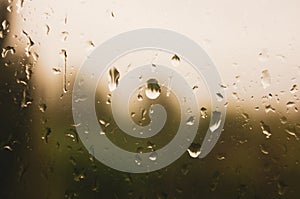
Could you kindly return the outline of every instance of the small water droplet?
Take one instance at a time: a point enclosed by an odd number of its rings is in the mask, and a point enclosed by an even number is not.
[[[158,156],[157,152],[155,151],[151,152],[151,154],[149,155],[149,159],[152,161],[156,161]]]
[[[157,80],[155,79],[149,79],[147,82],[145,93],[148,98],[151,99],[156,99],[160,96],[161,90],[160,86],[159,85]]]
[[[135,156],[135,160],[134,160],[137,165],[141,165],[142,161],[141,156],[140,158],[139,154],[136,154]]]
[[[218,92],[217,94],[216,92],[216,94],[217,99],[220,103],[224,98],[222,94]]]
[[[200,155],[201,151],[200,152],[201,145],[196,143],[192,143],[191,145],[187,150],[190,156],[190,157],[195,158],[196,158]]]
[[[267,49],[263,49],[259,54],[259,58],[258,56],[259,61],[264,62],[268,61],[269,57],[268,50]]]
[[[190,116],[186,122],[186,125],[190,126],[194,125],[195,119],[194,115],[193,117],[192,115],[191,118]]]
[[[270,105],[266,105],[265,108],[265,112],[267,113],[271,112],[275,113],[276,112],[275,108],[274,108]]]
[[[211,132],[213,132],[217,130],[220,126],[221,122],[221,112],[215,111],[214,110],[212,117],[211,124],[209,128]]]
[[[109,79],[110,77],[109,84],[109,90],[112,91],[116,89],[118,85],[119,77],[120,79],[120,74],[118,70],[116,70],[118,69],[114,67],[110,69],[109,72]]]
[[[291,93],[294,94],[298,91],[297,85],[295,83],[290,90]]]
[[[143,96],[140,94],[139,93],[137,97],[138,101],[142,101],[143,100]]]
[[[287,186],[284,182],[280,181],[277,183],[278,192],[279,193],[277,194],[281,196],[285,194],[287,187]]]
[[[172,65],[176,67],[179,66],[180,62],[180,59],[175,53],[171,59]]]
[[[10,24],[9,23],[6,19],[2,21],[2,30],[4,30],[4,31],[8,29]]]
[[[47,108],[46,104],[42,103],[43,104],[39,104],[39,109],[43,114],[45,112]]]
[[[267,125],[262,121],[261,120],[260,124],[262,131],[262,132],[266,137],[267,139],[270,138],[271,134],[272,136],[271,132],[270,127]]]
[[[57,75],[61,73],[61,69],[59,68],[52,68],[52,70],[53,74]]]
[[[131,112],[131,117],[135,117],[136,113],[135,115],[135,112]]]
[[[267,150],[265,145],[260,145],[260,149],[263,154],[268,155],[269,153]]]
[[[263,86],[264,89],[268,88],[271,84],[271,78],[270,74],[268,70],[263,70],[262,73],[261,78],[261,82]]]

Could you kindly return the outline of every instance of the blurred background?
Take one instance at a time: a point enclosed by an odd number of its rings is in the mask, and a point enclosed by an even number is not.
[[[299,198],[300,174],[300,112],[299,92],[300,80],[300,24],[299,1],[259,0],[246,2],[234,0],[224,1],[169,0],[163,1],[131,0],[127,1],[65,0],[0,0],[0,7],[0,198],[176,198]],[[205,100],[201,102],[201,119],[198,134],[190,150],[172,164],[158,171],[144,174],[133,174],[120,172],[105,166],[90,155],[81,142],[76,132],[72,116],[71,97],[74,80],[79,69],[89,54],[101,43],[118,34],[135,29],[148,27],[169,29],[184,34],[199,44],[207,53],[217,67],[223,80],[222,87],[226,88],[227,116],[223,132],[213,151],[203,159],[192,158],[198,149],[209,122],[210,109],[209,96],[203,81],[199,79],[198,92]],[[188,66],[182,60],[174,59],[174,55],[154,52],[135,53],[112,63],[124,74],[128,68],[145,63],[162,63],[176,66],[178,71],[185,71]],[[100,124],[109,127],[105,130],[110,139],[124,147],[123,138],[117,137],[109,108],[109,92],[99,84],[95,101]],[[160,147],[169,141],[176,132],[176,125],[170,122],[171,129],[160,138],[143,142],[132,140],[135,145],[127,150],[147,151],[154,146]],[[133,105],[141,103],[136,97],[132,102],[132,111],[138,113],[132,118],[135,122],[145,126],[150,120]],[[179,103],[174,99],[174,104],[164,104],[176,113]],[[170,121],[178,121],[178,117],[174,114]],[[185,74],[185,78],[194,81],[190,74]],[[102,78],[100,82],[107,82],[108,76]],[[148,107],[150,102],[146,102],[140,106]],[[162,94],[166,92],[162,87]]]

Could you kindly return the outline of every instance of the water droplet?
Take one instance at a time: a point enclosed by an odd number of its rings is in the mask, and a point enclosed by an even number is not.
[[[191,145],[187,150],[190,156],[190,157],[195,158],[196,158],[200,155],[201,151],[200,152],[201,145],[196,143],[192,143]]]
[[[294,94],[298,91],[297,85],[295,83],[295,86],[294,84],[290,90],[291,93]]]
[[[14,53],[15,55],[15,51],[14,47],[10,46],[8,46],[2,49],[2,53],[1,54],[2,58],[5,58],[6,57],[8,52],[13,55]]]
[[[283,116],[280,118],[280,122],[283,124],[286,124],[287,122],[287,117]]]
[[[295,137],[296,140],[299,140],[299,136],[298,138],[297,133],[295,127],[293,126],[294,127],[289,127],[285,129],[285,132],[290,135],[294,137]]]
[[[171,59],[172,65],[176,67],[179,66],[180,62],[180,59],[175,53]]]
[[[269,153],[266,148],[265,145],[260,145],[260,149],[263,154],[268,155]]]
[[[136,154],[135,156],[135,160],[134,160],[137,165],[141,165],[142,161],[141,156],[140,158],[139,154]]]
[[[137,97],[138,101],[142,101],[143,100],[143,96],[140,94],[139,93]]]
[[[131,112],[131,117],[135,117],[136,113],[135,115],[135,112]]]
[[[276,109],[275,111],[275,107],[274,109],[271,105],[266,105],[265,108],[265,112],[267,113],[271,112],[275,113]]]
[[[110,123],[105,121],[106,120],[100,119],[99,118],[99,123],[105,127],[107,127],[111,124]]]
[[[218,92],[219,93],[216,93],[217,100],[219,101],[219,102],[223,100],[224,98],[222,94]]]
[[[262,84],[264,89],[265,89],[271,85],[271,79],[270,74],[268,70],[264,70],[262,71],[261,82]]]
[[[145,93],[148,98],[151,99],[156,99],[160,96],[161,90],[160,86],[159,85],[157,80],[155,79],[149,79],[147,82]]]
[[[155,151],[151,152],[151,154],[149,155],[149,159],[152,161],[156,161],[158,156],[157,152]]]
[[[221,112],[215,111],[214,110],[213,114],[210,127],[209,128],[211,132],[213,132],[217,130],[220,126],[221,122]]]
[[[12,5],[8,5],[10,6],[7,6],[7,10],[8,12],[12,12]]]
[[[207,110],[205,107],[202,107],[200,110],[201,119],[202,118],[207,118],[208,117]]]
[[[291,108],[295,106],[295,102],[291,101],[290,101],[286,103],[286,107],[289,108]]]
[[[194,125],[195,119],[194,115],[193,117],[192,115],[191,118],[190,116],[186,122],[186,125],[190,126]]]
[[[4,30],[4,31],[8,29],[10,24],[9,23],[7,20],[3,20],[2,23],[2,30]]]
[[[46,104],[42,103],[43,104],[39,104],[39,109],[43,114],[45,112],[47,108]]]
[[[266,137],[267,139],[270,138],[271,134],[272,136],[271,132],[270,127],[267,125],[262,121],[261,120],[260,124],[262,131],[262,132]]]
[[[109,90],[112,91],[116,89],[118,85],[119,77],[120,79],[120,74],[118,70],[116,70],[118,69],[114,67],[110,69],[109,72],[109,79],[110,77],[109,84]]]
[[[268,61],[269,57],[268,50],[267,49],[263,49],[259,54],[259,59],[258,57],[259,61],[264,62]]]
[[[3,149],[5,149],[9,151],[13,151],[12,147],[8,145],[4,146],[3,145]]]
[[[277,183],[278,192],[279,193],[277,194],[281,196],[285,194],[287,187],[287,186],[284,182],[280,181]]]
[[[57,75],[61,73],[61,69],[59,68],[52,68],[52,70],[53,74]]]

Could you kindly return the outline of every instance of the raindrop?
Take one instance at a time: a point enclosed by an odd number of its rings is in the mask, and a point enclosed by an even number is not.
[[[106,103],[107,105],[111,104],[111,94],[108,94],[107,97]]]
[[[282,196],[283,195],[285,194],[287,187],[287,185],[283,182],[279,181],[277,184],[278,191],[278,195]]]
[[[136,150],[136,152],[142,154],[144,149],[143,147],[138,147]]]
[[[209,128],[211,132],[213,132],[217,130],[220,126],[221,122],[221,112],[215,111],[214,111],[212,116],[211,123],[210,127]]]
[[[140,94],[139,93],[137,97],[138,101],[142,101],[143,100],[143,96]]]
[[[171,59],[172,65],[176,67],[179,66],[180,62],[180,58],[175,54],[174,55]]]
[[[269,153],[266,148],[265,145],[260,145],[260,149],[263,154],[268,155]]]
[[[131,112],[131,117],[135,117],[136,113],[135,115],[135,112]]]
[[[291,107],[295,106],[295,102],[290,101],[286,103],[287,108],[293,108]]]
[[[61,69],[59,68],[52,68],[52,70],[53,74],[57,75],[61,73]]]
[[[9,151],[13,151],[12,147],[8,145],[4,146],[3,145],[3,149],[5,149]]]
[[[116,89],[118,85],[119,77],[120,79],[120,74],[118,70],[116,70],[118,69],[114,67],[110,69],[109,72],[109,79],[110,77],[109,84],[109,90],[112,91]]]
[[[224,98],[222,94],[218,92],[219,93],[216,93],[217,100],[219,101],[219,102],[223,100]]]
[[[192,143],[191,145],[187,150],[190,156],[190,157],[195,158],[196,158],[200,155],[201,151],[200,152],[201,145],[196,143]]]
[[[39,109],[43,114],[45,112],[47,108],[46,104],[42,103],[43,104],[39,104]]]
[[[9,23],[7,20],[3,20],[2,25],[2,30],[4,30],[4,31],[8,29],[10,24]]]
[[[275,111],[275,107],[274,109],[271,105],[267,105],[266,107],[265,105],[265,112],[267,113],[271,112],[275,113],[276,109]]]
[[[161,89],[159,85],[157,80],[155,79],[149,79],[147,82],[145,93],[148,98],[151,99],[155,99],[159,97],[161,92]]]
[[[299,136],[298,138],[295,127],[289,127],[285,129],[285,132],[290,135],[294,137],[295,137],[296,140],[299,140]]]
[[[268,50],[267,49],[263,49],[259,54],[259,59],[258,57],[259,61],[264,62],[268,61],[269,57]]]
[[[262,73],[261,78],[261,82],[263,86],[264,90],[265,89],[270,86],[271,83],[271,79],[270,74],[268,70],[263,70]]]
[[[297,85],[293,85],[291,89],[290,90],[291,93],[293,94],[297,92],[298,90]]]
[[[270,127],[267,125],[262,121],[261,120],[260,124],[262,131],[262,132],[266,137],[267,139],[270,138],[271,134],[272,136],[271,132]]]
[[[14,47],[10,46],[8,46],[2,49],[2,53],[1,54],[2,58],[5,58],[6,57],[8,52],[13,55],[14,53],[15,55],[15,51]]]
[[[158,156],[157,152],[155,151],[151,152],[151,154],[149,155],[149,159],[152,161],[156,161]]]
[[[10,6],[7,6],[7,10],[8,12],[12,12],[12,5],[8,5]]]
[[[191,118],[190,116],[186,122],[186,125],[190,126],[194,125],[195,119],[194,115],[193,117],[192,115]]]
[[[48,35],[50,31],[50,26],[46,24],[45,26],[46,28],[46,35]]]
[[[135,156],[135,160],[134,160],[137,165],[141,165],[142,161],[141,156],[140,158],[139,154],[136,154]]]
[[[283,116],[280,118],[280,122],[283,124],[286,124],[287,122],[287,117]]]
[[[110,123],[103,120],[104,119],[99,119],[99,123],[105,127],[107,127],[111,124]]]
[[[205,107],[202,107],[200,110],[201,119],[202,118],[207,118],[208,117],[207,110]]]

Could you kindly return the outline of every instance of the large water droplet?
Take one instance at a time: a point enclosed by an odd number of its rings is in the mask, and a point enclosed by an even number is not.
[[[109,72],[109,79],[110,77],[109,84],[109,90],[111,91],[115,90],[118,85],[119,77],[120,79],[120,74],[118,70],[116,70],[118,69],[114,67],[110,69]]]
[[[190,157],[195,158],[196,158],[200,155],[201,151],[200,152],[201,145],[196,143],[192,143],[191,145],[187,150],[190,156]]]
[[[270,86],[271,82],[271,79],[270,74],[268,70],[264,70],[262,71],[261,82],[262,84],[264,89],[265,89]]]
[[[157,152],[155,151],[154,151],[149,155],[149,159],[152,161],[156,161],[158,156]]]
[[[145,93],[148,98],[151,99],[155,99],[159,97],[161,92],[161,89],[159,85],[157,80],[155,79],[149,79],[147,82]]]

